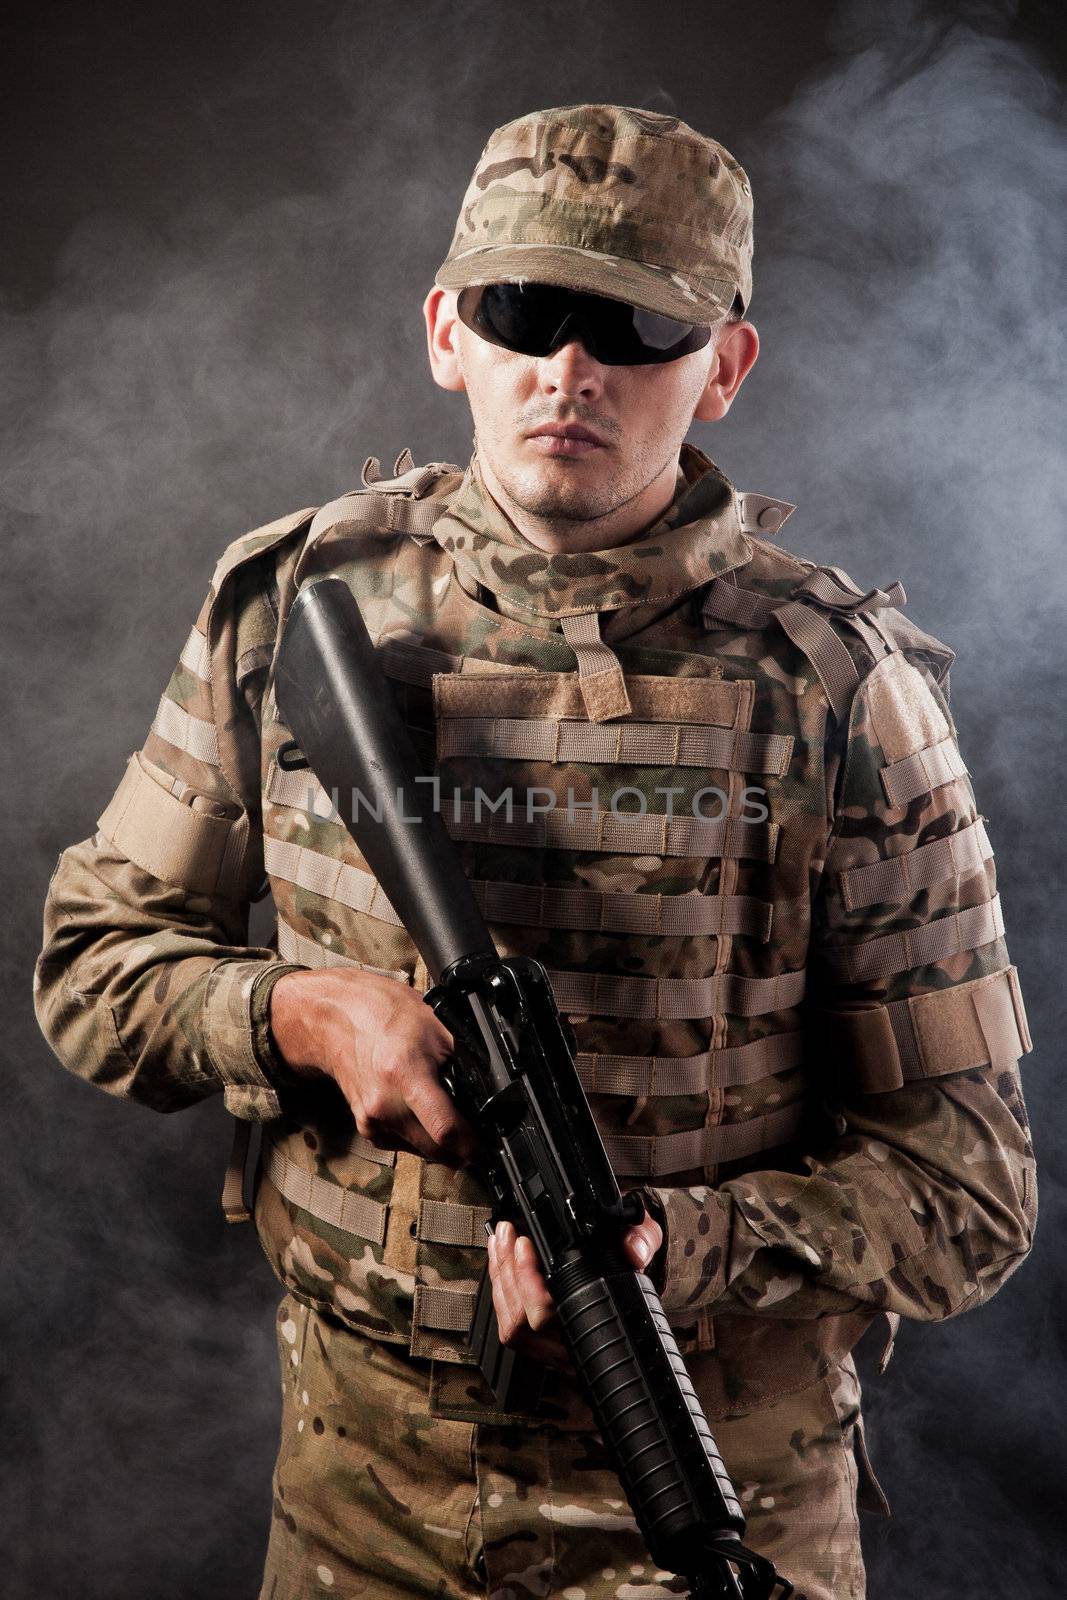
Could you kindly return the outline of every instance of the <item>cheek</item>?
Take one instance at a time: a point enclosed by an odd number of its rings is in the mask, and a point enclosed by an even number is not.
[[[526,359],[478,341],[480,348],[461,352],[461,364],[472,415],[477,429],[484,436],[493,436],[505,432],[534,386],[533,363]]]
[[[617,391],[617,416],[633,437],[642,436],[651,441],[684,437],[703,387],[700,373],[674,371],[670,363],[660,367],[630,368]]]

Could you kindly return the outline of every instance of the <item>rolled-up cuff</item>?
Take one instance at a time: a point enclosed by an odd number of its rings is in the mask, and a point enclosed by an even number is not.
[[[274,982],[288,971],[302,970],[297,964],[256,960],[221,961],[211,972],[205,992],[202,1029],[208,1055],[224,1087],[224,1100],[228,1111],[242,1120],[266,1122],[281,1116],[281,1108],[277,1090],[292,1081],[269,1039],[269,1001]]]
[[[306,1075],[294,1073],[277,1048],[270,1025],[270,1009],[272,992],[278,980],[290,972],[310,970],[295,963],[280,962],[267,965],[255,981],[250,999],[250,1019],[252,1031],[252,1044],[258,1065],[269,1083],[276,1087],[306,1085]]]
[[[657,1201],[667,1239],[653,1264],[664,1310],[668,1315],[700,1308],[718,1299],[725,1291],[727,1216],[725,1204],[712,1188],[703,1187],[696,1189],[649,1188],[646,1192]]]

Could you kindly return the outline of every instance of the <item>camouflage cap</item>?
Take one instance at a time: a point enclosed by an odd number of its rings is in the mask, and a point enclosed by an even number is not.
[[[620,106],[593,104],[536,111],[496,129],[487,143],[464,198],[451,247],[434,281],[448,290],[489,282],[540,281],[605,295],[698,325],[720,321],[738,299],[745,310],[751,298],[752,193],[745,171],[723,147],[673,116]]]

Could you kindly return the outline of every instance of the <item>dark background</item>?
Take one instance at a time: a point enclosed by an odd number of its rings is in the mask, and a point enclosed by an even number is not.
[[[249,1229],[225,1229],[215,1202],[229,1139],[220,1101],[171,1118],[119,1103],[63,1075],[37,1033],[28,998],[46,882],[60,848],[88,835],[146,729],[222,547],[244,529],[353,486],[366,453],[466,460],[471,434],[463,399],[435,390],[426,371],[419,305],[447,245],[469,172],[492,126],[537,106],[606,99],[673,112],[722,140],[749,168],[756,199],[755,317],[764,353],[728,421],[693,432],[737,483],[799,502],[786,542],[801,554],[843,565],[862,585],[904,579],[912,618],[955,646],[954,714],[999,862],[1008,927],[1038,1047],[1025,1066],[1044,1205],[1035,1254],[990,1307],[939,1327],[904,1326],[889,1374],[867,1385],[872,1451],[897,1515],[863,1521],[873,1596],[1052,1596],[1064,1512],[1062,1214],[1063,857],[1062,276],[1063,172],[1053,6],[885,4],[426,3],[251,2],[240,6],[36,4],[4,23],[2,299],[0,321],[5,608],[5,993],[10,998],[3,1105],[0,1588],[10,1600],[254,1600],[265,1545],[279,1405],[271,1316],[279,1291]]]

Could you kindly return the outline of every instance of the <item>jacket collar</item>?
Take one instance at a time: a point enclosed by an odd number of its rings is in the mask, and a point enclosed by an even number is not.
[[[484,484],[476,452],[458,490],[434,525],[433,538],[454,557],[465,589],[481,584],[509,609],[513,606],[541,618],[555,619],[587,612],[600,612],[678,598],[750,560],[753,548],[741,529],[736,490],[714,463],[695,447],[686,443],[681,450],[678,494],[662,518],[630,543],[604,551],[548,554],[528,542],[492,498]]]

